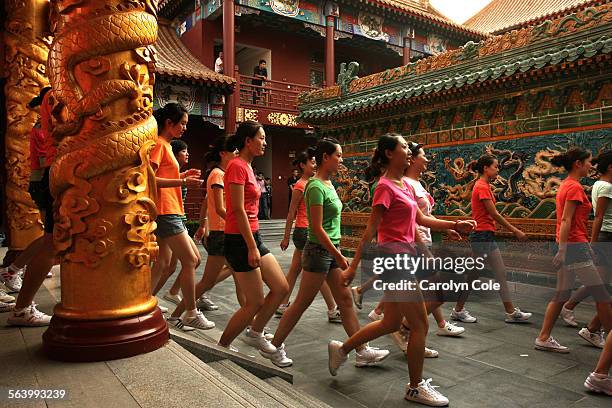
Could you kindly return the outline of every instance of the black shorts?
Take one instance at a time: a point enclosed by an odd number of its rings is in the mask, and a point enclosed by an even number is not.
[[[236,272],[249,272],[255,270],[256,268],[248,264],[248,248],[244,239],[241,234],[225,234],[224,243],[224,254],[228,264]],[[263,257],[271,252],[269,250],[262,242],[261,237],[258,231],[254,231],[253,236],[261,257]]]
[[[339,268],[334,256],[324,247],[320,244],[309,241],[304,246],[302,257],[302,267],[304,271],[319,273],[327,273],[333,269]],[[335,245],[337,249],[340,245]]]
[[[223,231],[210,231],[208,237],[202,239],[202,243],[210,256],[224,256],[224,247],[225,235]]]
[[[54,224],[53,211],[53,206],[54,200],[50,192],[49,183],[49,168],[46,168],[41,181],[35,182],[30,182],[28,190],[39,211],[44,212],[44,229],[45,233],[53,233]]]
[[[595,264],[598,266],[603,266],[612,267],[612,232],[601,231],[599,232],[598,241],[593,245],[593,249],[596,255],[595,260]]]
[[[593,265],[593,258],[591,253],[590,246],[588,242],[581,242],[579,243],[568,243],[566,252],[565,265],[570,269],[574,269],[581,268],[586,266]]]
[[[296,248],[296,249],[303,250],[305,246],[307,241],[308,229],[306,228],[300,227],[296,227],[293,232],[292,240]]]
[[[486,254],[488,255],[498,249],[499,249],[497,244],[495,240],[495,233],[492,231],[474,231],[469,234],[469,238],[470,244],[472,251],[475,256],[482,256]]]

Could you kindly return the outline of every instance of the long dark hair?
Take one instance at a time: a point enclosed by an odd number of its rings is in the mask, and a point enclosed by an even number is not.
[[[179,104],[174,102],[171,102],[166,104],[163,108],[160,108],[153,112],[153,116],[154,116],[157,122],[158,126],[158,132],[160,132],[164,129],[167,120],[174,124],[178,123],[182,118],[184,114],[188,114],[186,108]]]
[[[188,147],[187,143],[182,140],[176,139],[170,142],[173,154],[176,156],[180,151],[186,150],[189,148]]]
[[[240,123],[234,135],[231,136],[230,141],[230,145],[231,151],[236,150],[241,151],[244,147],[246,143],[246,138],[252,139],[255,137],[260,128],[264,127],[258,122],[249,120],[244,122]]]
[[[483,154],[477,161],[473,167],[479,174],[483,174],[484,172],[484,168],[492,165],[497,158],[494,155],[490,154]]]
[[[232,152],[235,150],[230,145],[230,141],[228,137],[223,135],[215,139],[211,145],[209,145],[210,150],[206,153],[204,158],[207,163],[212,163],[219,164],[221,161],[221,152]]]
[[[591,152],[578,146],[572,146],[564,153],[554,156],[551,160],[552,164],[558,167],[564,167],[569,173],[572,169],[573,165],[576,161],[583,161],[587,159],[591,156]]]
[[[593,160],[593,164],[597,166],[598,173],[603,174],[607,173],[608,169],[612,164],[612,150],[608,150],[601,153]]]
[[[388,133],[383,135],[379,138],[377,146],[372,157],[370,166],[365,170],[366,178],[372,180],[380,176],[384,167],[388,165],[389,161],[385,153],[388,150],[395,150],[399,142],[400,134],[394,133]]]
[[[314,153],[315,160],[317,165],[321,165],[323,161],[323,154],[331,155],[337,150],[337,146],[340,144],[339,141],[333,138],[324,138],[319,140],[315,146]]]

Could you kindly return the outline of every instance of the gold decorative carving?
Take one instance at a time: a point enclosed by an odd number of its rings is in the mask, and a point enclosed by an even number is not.
[[[51,190],[56,200],[54,242],[61,255],[62,302],[56,308],[54,315],[73,320],[92,320],[129,317],[151,311],[155,304],[150,292],[150,261],[156,256],[157,246],[153,232],[155,228],[154,175],[149,163],[149,153],[157,139],[157,125],[152,113],[155,53],[153,47],[157,37],[157,23],[153,2],[141,0],[74,0],[69,2],[56,0],[52,2],[52,25],[57,30],[49,51],[48,69],[52,87],[50,98],[56,114],[53,135],[58,145],[58,154],[51,168]],[[91,296],[92,287],[97,296]]]
[[[236,116],[236,121],[240,123],[241,122],[248,121],[246,120],[258,121],[258,110],[255,109],[239,108],[240,107],[236,108],[237,113]]]
[[[11,250],[22,250],[43,233],[39,213],[28,192],[30,172],[29,153],[29,140],[30,132],[37,120],[37,113],[29,109],[26,105],[34,97],[39,94],[41,88],[48,85],[45,66],[48,53],[48,38],[43,37],[47,25],[46,20],[48,13],[48,2],[40,0],[7,0],[4,5],[7,14],[4,36],[6,81],[5,88],[7,119],[6,137],[5,141],[7,178],[6,191],[7,211]]]
[[[270,123],[277,125],[293,127],[297,126],[296,118],[297,116],[292,114],[286,113],[276,112],[272,112],[268,114],[267,118]]]

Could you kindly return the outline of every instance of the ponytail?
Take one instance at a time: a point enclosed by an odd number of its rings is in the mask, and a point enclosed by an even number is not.
[[[583,161],[587,159],[591,156],[590,152],[578,146],[574,146],[569,148],[566,152],[555,156],[551,160],[552,164],[558,167],[564,167],[567,172],[571,171],[575,162],[578,161]]]
[[[473,168],[475,170],[480,174],[484,174],[484,168],[490,166],[494,163],[497,158],[494,155],[490,154],[486,154],[482,156],[481,156],[474,165]]]
[[[389,162],[385,152],[388,150],[392,151],[395,150],[399,142],[400,134],[394,133],[387,133],[380,137],[372,158],[370,166],[365,170],[366,178],[370,180],[380,177],[384,168]]]
[[[158,132],[162,131],[166,125],[166,121],[170,120],[171,123],[176,124],[180,122],[183,116],[189,112],[183,106],[179,104],[174,102],[169,102],[164,107],[160,108],[153,112],[153,116],[154,116],[157,122],[158,128]]]

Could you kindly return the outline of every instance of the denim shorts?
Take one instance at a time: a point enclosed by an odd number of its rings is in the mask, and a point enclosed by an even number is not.
[[[332,256],[326,248],[319,244],[309,241],[308,240],[304,247],[302,255],[302,267],[304,271],[319,273],[327,273],[333,269],[339,268],[334,256]],[[339,245],[334,245],[338,248],[339,248]]]
[[[297,249],[302,250],[303,250],[306,244],[308,232],[308,229],[303,227],[296,227],[293,232],[292,239],[294,244]]]
[[[30,181],[28,191],[30,194],[32,199],[40,211],[44,213],[44,229],[45,233],[53,233],[54,226],[53,209],[54,200],[50,192],[49,183],[49,168],[46,168],[41,181]]]
[[[492,231],[474,231],[469,234],[469,239],[471,248],[474,255],[478,256],[482,256],[486,254],[490,254],[499,248],[495,240],[495,233]]]
[[[249,272],[258,269],[248,264],[248,248],[246,242],[241,234],[224,234],[224,255],[230,267],[236,272]],[[261,237],[258,231],[254,231],[253,236],[261,258],[270,253],[269,249],[262,242]]]
[[[612,232],[602,231],[599,232],[598,241],[593,245],[593,249],[596,255],[595,262],[596,266],[603,266],[612,267]]]
[[[187,231],[181,215],[175,214],[166,214],[162,215],[158,215],[156,220],[157,228],[155,234],[159,239],[163,239],[180,234],[185,231]]]
[[[581,242],[579,243],[568,243],[566,252],[565,265],[571,269],[580,268],[586,266],[593,265],[593,258],[591,254],[589,242]]]
[[[223,231],[210,231],[208,237],[202,239],[202,242],[209,256],[224,256],[224,247],[225,235]]]

